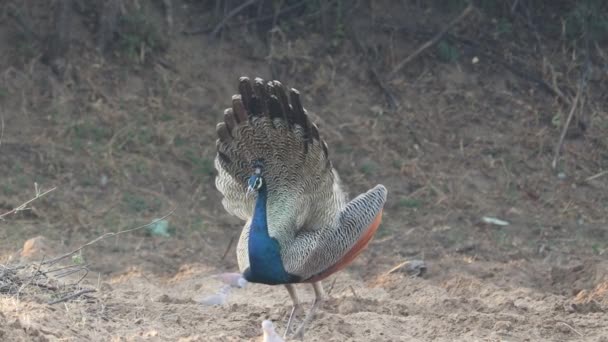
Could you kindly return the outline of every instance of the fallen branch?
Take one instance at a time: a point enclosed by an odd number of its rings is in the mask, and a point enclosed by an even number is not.
[[[72,264],[65,266],[60,266],[52,267],[62,260],[72,256],[79,252],[86,247],[112,236],[116,236],[144,228],[154,224],[168,217],[174,213],[175,209],[172,210],[160,218],[154,220],[146,224],[132,228],[115,232],[106,233],[94,239],[70,252],[49,260],[44,257],[37,264],[30,264],[20,265],[10,268],[0,264],[0,293],[12,293],[14,288],[16,289],[15,293],[19,296],[23,290],[31,285],[42,287],[53,291],[57,291],[61,288],[68,287],[75,290],[81,287],[79,285],[85,278],[89,274],[88,265],[84,264]],[[71,281],[65,284],[41,284],[37,277],[43,277],[48,282],[51,278],[56,279],[66,277],[81,271],[84,271],[76,281]],[[95,292],[95,289],[85,289],[50,302],[47,304],[54,304],[66,301],[86,293]],[[33,273],[25,275],[18,275],[16,271],[24,269],[33,267]],[[50,273],[54,276],[49,277]]]
[[[82,290],[77,292],[61,298],[59,299],[48,302],[47,304],[51,305],[59,303],[68,301],[69,300],[80,296],[87,293],[96,292],[96,290],[94,289],[84,289]]]
[[[31,284],[35,278],[39,273],[41,267],[42,267],[44,259],[44,255],[43,257],[35,270],[32,275],[28,280],[27,282],[23,283],[20,287],[17,292],[17,297],[19,297],[21,293],[21,291]]]
[[[561,91],[559,88],[555,88],[555,86],[543,80],[541,76],[535,75],[533,71],[526,69],[522,64],[515,65],[508,62],[495,51],[492,51],[485,47],[471,40],[453,35],[447,34],[448,38],[453,41],[459,43],[466,44],[482,57],[492,60],[503,66],[514,75],[530,82],[534,83],[542,90],[554,96],[558,97],[566,104],[570,104],[571,102]]]
[[[505,60],[500,53],[491,49],[488,44],[480,43],[467,38],[455,35],[447,32],[444,37],[456,44],[464,44],[473,51],[480,57],[494,61],[516,76],[526,81],[533,83],[543,91],[553,96],[557,96],[564,104],[571,105],[571,100],[562,93],[560,89],[555,89],[554,86],[543,80],[542,77],[519,63],[513,64]],[[397,28],[388,26],[388,28],[400,31],[404,31],[426,38],[432,36],[434,32],[428,32],[417,27],[415,28],[406,25]]]
[[[608,174],[608,170],[605,170],[589,177],[584,180],[585,182],[589,182],[593,180],[601,177]]]
[[[94,244],[109,237],[116,236],[135,231],[152,225],[172,215],[176,209],[174,208],[168,213],[160,218],[146,224],[142,225],[132,228],[116,232],[112,232],[106,233],[92,240],[72,251],[58,257],[49,260],[44,262],[43,265],[52,265],[79,252],[86,247]]]
[[[27,205],[40,198],[57,189],[54,187],[42,193],[40,187],[39,189],[37,183],[34,183],[35,187],[35,197],[27,201],[15,208],[7,212],[0,215],[0,221],[3,221],[5,217],[9,215],[14,214],[21,211],[28,210]]]
[[[386,98],[389,105],[390,109],[396,109],[399,107],[399,103],[396,97],[382,79],[379,74],[377,70],[368,56],[364,47],[353,27],[349,26],[347,31],[350,31],[350,35],[355,46],[359,53],[363,55],[366,61],[369,70],[373,80],[384,94]]]
[[[449,23],[439,32],[429,40],[423,44],[415,51],[406,58],[404,59],[394,67],[392,71],[390,72],[389,77],[394,77],[402,69],[409,63],[416,58],[423,52],[429,48],[433,46],[453,27],[460,22],[470,14],[474,8],[473,4],[469,4],[463,11],[459,16],[454,19]]]
[[[582,85],[579,85],[576,95],[572,103],[570,111],[562,130],[562,132],[558,141],[555,148],[553,161],[552,162],[552,169],[556,169],[560,151],[566,134],[571,121],[578,106],[578,103],[580,99],[582,91]]]
[[[552,168],[556,169],[560,151],[565,137],[571,121],[576,111],[577,106],[586,85],[588,76],[591,68],[590,54],[589,49],[589,38],[587,33],[585,36],[585,52],[586,58],[584,68],[581,73],[577,88],[577,92],[575,97],[572,103],[570,111],[561,133],[560,137],[554,151],[554,157],[552,163]]]

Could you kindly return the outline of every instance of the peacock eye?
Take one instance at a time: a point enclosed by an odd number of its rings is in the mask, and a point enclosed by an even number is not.
[[[262,178],[257,178],[255,182],[254,187],[256,190],[261,188],[262,184]]]

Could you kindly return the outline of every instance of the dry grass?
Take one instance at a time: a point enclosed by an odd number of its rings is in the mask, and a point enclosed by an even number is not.
[[[176,211],[172,210],[163,216],[148,223],[132,228],[106,233],[67,253],[48,259],[44,254],[40,262],[30,263],[23,263],[11,266],[1,265],[0,282],[0,293],[8,295],[15,295],[18,299],[24,297],[22,294],[29,294],[25,297],[37,298],[49,296],[54,299],[48,300],[49,305],[55,304],[74,299],[97,290],[93,288],[82,288],[81,283],[87,276],[89,272],[89,265],[85,263],[81,256],[84,249],[105,239],[129,233],[146,228],[166,219]],[[32,292],[32,288],[37,289]]]

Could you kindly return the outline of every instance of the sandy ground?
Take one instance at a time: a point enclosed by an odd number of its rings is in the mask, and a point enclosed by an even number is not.
[[[469,275],[466,269],[438,280],[410,276],[399,270],[368,279],[357,276],[355,271],[343,272],[325,285],[330,294],[305,337],[307,341],[582,341],[607,341],[608,327],[605,317],[607,283],[576,297],[548,293],[530,286],[495,285],[494,278],[510,276],[506,283],[521,282],[531,276],[522,274],[522,263],[513,262],[508,264],[471,263],[471,268],[495,273],[480,277]],[[217,270],[203,264],[183,265],[173,277],[163,278],[136,270],[109,277],[97,284],[81,284],[98,290],[89,296],[59,304],[47,305],[48,294],[39,290],[29,292],[28,296],[35,296],[38,300],[19,300],[14,297],[1,297],[0,304],[3,319],[0,328],[0,336],[7,341],[29,340],[52,341],[64,340],[163,341],[260,341],[261,332],[260,323],[266,319],[272,320],[279,331],[283,331],[289,312],[290,300],[284,288],[250,284],[243,288],[232,288],[222,305],[202,305],[201,300],[217,293],[225,284],[210,275],[217,274]],[[313,293],[307,286],[300,286],[304,301],[311,302]],[[605,271],[607,263],[597,265],[595,272]],[[429,272],[437,271],[432,263]]]

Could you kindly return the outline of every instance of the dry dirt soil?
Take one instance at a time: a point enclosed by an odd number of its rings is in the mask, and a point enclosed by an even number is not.
[[[358,35],[358,45],[348,30],[325,29],[314,15],[290,18],[273,31],[239,23],[251,17],[234,16],[235,26],[213,38],[206,34],[184,34],[205,25],[208,12],[200,2],[174,1],[171,34],[161,6],[146,10],[163,38],[158,45],[137,35],[117,37],[103,53],[96,49],[94,18],[82,7],[71,23],[70,47],[65,56],[49,61],[43,53],[45,32],[51,29],[49,3],[8,1],[18,13],[5,10],[0,18],[0,93],[2,128],[0,148],[0,213],[10,211],[43,190],[56,189],[0,222],[0,331],[1,341],[260,341],[262,320],[269,318],[282,333],[290,311],[290,300],[284,288],[252,284],[231,290],[223,305],[203,306],[198,300],[217,293],[224,285],[213,275],[237,271],[234,242],[243,223],[225,213],[214,185],[215,129],[242,75],[276,78],[302,92],[303,100],[328,143],[332,159],[352,197],[380,182],[390,190],[382,225],[370,247],[349,268],[324,282],[329,295],[305,337],[309,341],[608,341],[608,132],[606,69],[594,69],[585,92],[584,132],[576,132],[578,117],[565,139],[556,170],[551,167],[554,149],[571,106],[523,74],[560,87],[568,99],[574,98],[578,70],[560,41],[548,41],[544,56],[524,45],[535,40],[523,29],[497,30],[495,19],[476,12],[450,32],[479,43],[482,51],[455,42],[428,49],[391,78],[389,71],[459,12],[440,12],[416,7],[415,2],[379,2],[357,13],[350,26]],[[399,104],[393,109],[372,74],[372,66]],[[109,234],[147,223],[174,210],[163,222],[119,235]],[[425,261],[425,273],[408,274],[407,262]],[[101,238],[54,264],[45,262]],[[313,296],[310,286],[299,287],[308,308]],[[483,216],[507,221],[506,226],[484,222]],[[128,9],[146,2],[124,1]]]

